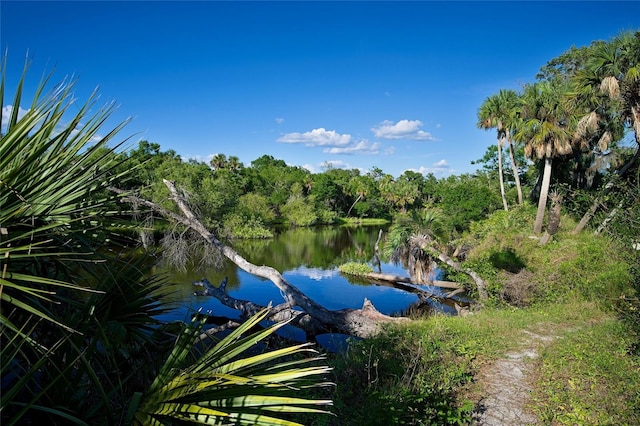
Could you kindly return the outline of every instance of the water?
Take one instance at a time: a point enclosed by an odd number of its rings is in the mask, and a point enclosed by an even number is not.
[[[268,265],[278,270],[288,282],[328,309],[361,308],[366,297],[381,312],[388,315],[397,315],[419,301],[418,296],[393,287],[366,282],[343,275],[338,270],[338,266],[350,261],[367,263],[377,270],[373,265],[375,243],[380,227],[324,227],[315,229],[305,228],[283,230],[270,240],[258,241],[235,241],[232,247],[254,265]],[[277,305],[285,301],[283,297],[271,281],[256,277],[243,271],[226,259],[222,270],[211,269],[200,271],[172,272],[173,285],[172,310],[160,318],[165,321],[188,321],[194,312],[200,311],[235,319],[239,317],[238,312],[225,306],[214,297],[194,295],[195,291],[202,290],[191,283],[204,277],[217,286],[226,276],[228,280],[227,291],[232,297],[264,305]],[[404,276],[409,275],[401,265],[381,262],[382,273]],[[435,305],[436,309],[451,312],[453,308]],[[424,287],[437,294],[438,290]]]

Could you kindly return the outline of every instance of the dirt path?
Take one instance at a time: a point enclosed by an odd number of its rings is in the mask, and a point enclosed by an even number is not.
[[[477,426],[521,426],[538,424],[538,418],[526,409],[532,387],[531,378],[532,359],[537,358],[540,346],[553,340],[555,336],[538,334],[523,330],[523,340],[518,350],[508,353],[504,358],[500,359],[483,369],[476,379],[480,386],[483,397],[475,413],[472,425]]]

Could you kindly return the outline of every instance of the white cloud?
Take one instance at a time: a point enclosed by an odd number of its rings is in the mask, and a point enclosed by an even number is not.
[[[435,175],[442,175],[447,176],[455,173],[454,169],[450,167],[449,163],[444,159],[432,164],[430,167],[421,166],[418,170],[412,169],[408,169],[423,174],[427,174],[431,173]]]
[[[316,173],[316,167],[310,164],[305,164],[301,167],[307,170],[312,173]]]
[[[356,140],[349,134],[341,134],[333,130],[327,130],[324,128],[318,128],[302,133],[297,132],[285,134],[276,140],[279,142],[286,143],[301,143],[307,146],[314,147],[324,147],[323,152],[329,154],[337,155],[341,154],[346,155],[364,154],[375,155],[380,153],[381,144],[378,142],[372,143],[364,139]]]
[[[351,135],[347,134],[340,134],[333,130],[327,130],[323,128],[318,128],[302,133],[295,132],[293,133],[287,133],[277,139],[278,142],[287,143],[302,143],[308,146],[345,146],[351,143]]]
[[[205,156],[201,155],[193,155],[187,154],[184,156],[180,156],[186,161],[193,160],[197,162],[202,162],[207,164],[208,165],[216,154],[209,154]]]
[[[344,169],[348,169],[350,168],[349,164],[341,160],[330,160],[323,162],[322,167],[323,169],[334,168]]]
[[[379,154],[380,143],[374,143],[372,144],[365,140],[359,142],[345,147],[333,147],[324,149],[323,152],[331,154],[354,154],[358,153],[373,154]]]
[[[13,111],[13,106],[11,105],[7,105],[2,108],[2,129],[3,133],[5,131]],[[29,111],[19,107],[18,112],[18,119],[20,119]]]
[[[277,124],[281,124],[285,122],[285,119],[280,117],[278,117],[274,119]]]
[[[319,268],[310,268],[303,266],[299,267],[286,272],[288,274],[307,277],[308,278],[319,281],[323,279],[331,278],[335,276],[339,275],[338,269],[326,270]]]
[[[431,135],[431,134],[420,129],[424,124],[419,120],[409,120],[403,119],[394,124],[392,121],[386,120],[371,128],[372,131],[377,138],[394,140],[396,139],[419,140],[426,140],[433,141],[438,140]]]

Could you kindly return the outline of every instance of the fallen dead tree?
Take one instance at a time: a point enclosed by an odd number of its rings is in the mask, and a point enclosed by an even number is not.
[[[449,281],[432,280],[425,283],[414,283],[411,278],[389,274],[371,272],[362,274],[354,274],[354,277],[363,278],[376,284],[396,288],[407,292],[416,294],[422,301],[431,299],[442,303],[456,295],[466,292],[466,288],[461,284]],[[417,286],[421,285],[452,289],[452,291],[443,295],[437,295]]]
[[[378,332],[382,324],[387,323],[409,321],[403,317],[393,317],[382,314],[366,299],[361,309],[328,310],[310,298],[286,280],[278,271],[271,267],[254,265],[245,259],[230,247],[224,244],[199,221],[188,205],[185,198],[176,187],[174,183],[167,180],[162,180],[170,191],[172,199],[183,214],[175,213],[152,202],[116,188],[110,189],[122,195],[122,201],[149,208],[169,220],[177,222],[195,231],[207,242],[240,268],[253,275],[270,280],[280,291],[285,302],[272,308],[268,320],[275,321],[293,319],[292,324],[298,326],[309,334],[315,334],[319,332],[334,331],[358,337],[369,337]],[[213,285],[208,291],[224,304],[240,311],[243,316],[252,316],[264,307],[249,301],[234,299],[223,289],[217,292]]]
[[[419,299],[424,302],[425,301],[432,300],[439,303],[450,304],[453,296],[463,293],[467,290],[459,284],[447,281],[434,281],[423,284],[418,284],[413,282],[408,278],[385,274],[370,273],[361,275],[376,284],[395,288],[418,295]],[[454,290],[448,293],[442,295],[438,295],[418,287],[420,285],[434,286],[444,288],[453,288]],[[431,283],[440,283],[451,287],[438,286]],[[384,279],[377,278],[375,277],[380,275],[384,276]],[[400,280],[395,280],[392,278],[400,278]]]
[[[412,282],[411,278],[387,274],[371,272],[361,276],[374,280],[379,280],[393,282],[398,282],[415,284],[417,283]],[[433,280],[420,284],[423,285],[432,286],[444,288],[455,289],[460,289],[465,287],[461,284],[449,281]]]

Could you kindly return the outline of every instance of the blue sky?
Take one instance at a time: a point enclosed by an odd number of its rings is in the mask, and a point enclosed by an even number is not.
[[[320,173],[324,164],[366,171],[376,167],[396,176],[408,169],[442,176],[474,172],[473,160],[479,159],[495,140],[495,132],[476,129],[476,111],[485,98],[502,89],[519,89],[523,83],[532,82],[540,67],[572,46],[584,46],[597,39],[608,40],[623,30],[640,30],[640,2],[431,2],[228,2],[206,1],[187,2],[113,1],[38,2],[1,0],[0,5],[0,46],[8,52],[7,84],[11,95],[28,53],[30,60],[29,91],[37,84],[43,72],[53,69],[56,81],[71,75],[78,77],[77,97],[84,100],[97,86],[105,102],[113,100],[120,106],[104,131],[130,116],[134,118],[120,134],[121,139],[131,136],[129,147],[143,139],[159,143],[163,150],[173,149],[185,159],[192,158],[208,162],[213,154],[237,155],[245,165],[265,154]]]

